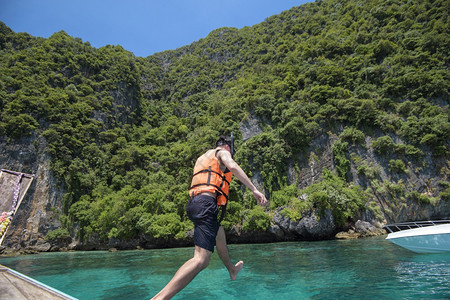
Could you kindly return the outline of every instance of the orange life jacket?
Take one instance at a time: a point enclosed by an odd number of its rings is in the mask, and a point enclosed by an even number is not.
[[[217,193],[217,205],[226,205],[229,193],[229,186],[231,181],[232,173],[227,169],[223,173],[219,166],[219,161],[215,154],[221,149],[216,148],[208,151],[197,159],[194,169],[190,190],[190,196],[193,197],[204,192]]]

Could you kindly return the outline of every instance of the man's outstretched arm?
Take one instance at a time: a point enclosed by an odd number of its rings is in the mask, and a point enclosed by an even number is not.
[[[254,185],[242,169],[232,158],[230,152],[226,151],[219,151],[218,156],[221,161],[232,173],[241,182],[252,191],[254,197],[260,205],[265,206],[267,203],[267,199]]]

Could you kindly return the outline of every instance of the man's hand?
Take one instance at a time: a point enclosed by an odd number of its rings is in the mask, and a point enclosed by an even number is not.
[[[262,193],[257,190],[253,191],[253,193],[254,197],[261,206],[265,206],[269,203],[268,202],[266,198]]]

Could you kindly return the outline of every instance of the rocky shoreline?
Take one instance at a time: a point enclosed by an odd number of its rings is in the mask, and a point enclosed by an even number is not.
[[[256,243],[266,243],[296,241],[312,241],[336,239],[357,239],[383,235],[387,234],[380,223],[375,222],[371,223],[366,221],[359,220],[346,226],[342,231],[335,227],[331,212],[327,212],[325,216],[319,219],[314,213],[304,217],[298,221],[294,221],[287,218],[278,212],[273,219],[275,223],[271,225],[269,229],[265,231],[250,231],[244,232],[240,226],[233,226],[227,233],[227,240],[229,244]],[[71,238],[67,238],[50,241],[40,239],[24,247],[16,247],[0,246],[0,256],[13,256],[33,254],[48,252],[89,251],[95,251],[97,250],[115,252],[121,250],[137,250],[171,248],[186,247],[193,246],[193,230],[186,232],[186,239],[157,239],[148,235],[142,235],[138,238],[129,240],[111,239],[107,241],[101,241],[95,238],[89,240],[84,242]],[[21,243],[10,242],[9,245],[20,245]]]

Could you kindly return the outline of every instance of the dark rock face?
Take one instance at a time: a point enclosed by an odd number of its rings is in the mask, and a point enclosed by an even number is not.
[[[32,136],[10,141],[5,137],[0,135],[0,156],[1,168],[35,175],[34,179],[22,201],[20,208],[15,215],[2,246],[15,250],[26,249],[30,251],[50,251],[51,245],[44,240],[45,235],[51,230],[61,227],[57,214],[61,210],[63,189],[50,170],[50,157],[45,153],[46,143],[42,137]]]
[[[277,237],[281,239],[284,237],[289,237],[307,240],[317,240],[330,238],[334,236],[336,229],[331,211],[327,210],[324,216],[320,218],[317,216],[316,212],[310,211],[298,221],[291,220],[285,216],[283,216],[281,212],[283,208],[279,208],[275,214],[273,220],[275,224],[274,226],[273,232],[278,234]]]

